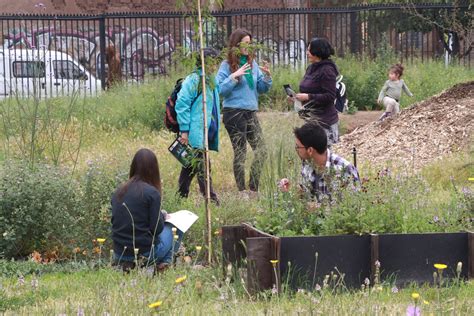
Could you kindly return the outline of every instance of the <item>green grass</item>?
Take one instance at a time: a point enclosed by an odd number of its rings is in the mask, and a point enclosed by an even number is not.
[[[79,314],[82,312],[86,314],[103,315],[107,313],[111,315],[143,315],[154,311],[166,314],[201,315],[243,315],[269,314],[286,315],[307,315],[312,314],[335,315],[396,315],[405,314],[408,306],[414,304],[410,293],[415,292],[420,294],[419,306],[424,314],[443,314],[470,315],[474,310],[474,285],[471,281],[438,289],[430,287],[412,285],[395,293],[392,284],[383,284],[363,290],[345,290],[328,286],[322,290],[311,293],[284,290],[279,296],[264,291],[258,295],[250,295],[238,276],[235,282],[229,282],[218,267],[197,270],[182,265],[152,279],[144,270],[134,271],[128,275],[106,268],[68,273],[56,273],[26,276],[22,285],[17,277],[3,278],[0,283],[0,310],[9,315]],[[150,309],[148,305],[157,301],[163,301],[159,309]],[[186,281],[181,285],[175,285],[175,279],[186,275]]]

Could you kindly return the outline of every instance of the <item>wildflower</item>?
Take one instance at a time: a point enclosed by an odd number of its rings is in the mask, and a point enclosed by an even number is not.
[[[37,289],[39,285],[39,283],[37,279],[35,278],[31,280],[31,285],[33,289]]]
[[[406,315],[409,316],[420,316],[421,314],[420,308],[416,306],[411,305],[409,305],[406,311]]]
[[[381,265],[379,260],[376,260],[375,262],[375,266],[376,268],[380,268]]]
[[[457,265],[456,271],[459,276],[462,270],[462,262],[458,262]]]
[[[98,247],[94,247],[92,251],[94,254],[100,254],[101,253],[101,249]]]
[[[440,271],[441,270],[443,270],[447,268],[447,265],[445,264],[436,263],[435,265],[434,263],[434,267]]]
[[[298,288],[297,290],[297,294],[298,293],[304,294],[305,292],[305,290],[300,288]]]
[[[286,178],[284,178],[280,180],[279,181],[277,184],[278,187],[281,192],[288,192],[289,190],[290,185],[290,181]]]
[[[107,240],[104,238],[97,238],[97,242],[100,244],[102,244]]]
[[[429,302],[425,300],[423,300],[423,304],[428,305],[429,305]]]
[[[187,278],[186,274],[185,276],[180,277],[175,280],[176,285],[177,284],[180,284],[184,282]]]
[[[25,284],[25,280],[23,276],[21,275],[18,280],[19,285],[22,286]]]
[[[364,281],[364,283],[367,287],[368,286],[370,285],[370,281],[369,278],[366,277]]]
[[[393,288],[392,286],[391,292],[395,294],[399,292],[399,290],[395,285]]]
[[[278,260],[270,260],[270,264],[271,263],[273,267],[276,267],[276,264],[280,261]]]
[[[214,233],[215,236],[219,236],[220,234],[219,230],[216,230]]]
[[[151,309],[154,308],[157,308],[161,306],[162,305],[162,301],[159,301],[152,303],[147,306]]]
[[[321,286],[318,284],[315,285],[315,290],[317,291],[321,291]]]
[[[278,293],[278,291],[275,284],[274,284],[271,291],[273,295],[279,294]]]
[[[199,251],[197,252],[201,251],[202,247],[200,246],[196,246],[196,251]]]
[[[78,247],[76,247],[73,249],[73,253],[76,254],[80,252],[82,250]]]
[[[414,292],[414,293],[411,294],[411,296],[414,300],[418,300],[420,296],[419,293]]]
[[[87,250],[85,250],[81,253],[85,256],[87,256],[88,253]]]
[[[383,287],[379,285],[380,286],[377,286],[376,290],[380,292],[383,291]]]
[[[85,315],[84,311],[85,310],[79,307],[77,312],[77,316],[84,316]]]
[[[433,220],[436,224],[439,220],[439,217],[438,216],[434,216],[433,219]]]

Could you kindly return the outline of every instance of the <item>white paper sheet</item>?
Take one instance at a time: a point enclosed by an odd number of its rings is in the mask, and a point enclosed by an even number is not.
[[[174,213],[169,213],[169,218],[164,221],[172,224],[177,228],[184,233],[191,227],[198,218],[199,217],[195,214],[187,210],[181,210]]]

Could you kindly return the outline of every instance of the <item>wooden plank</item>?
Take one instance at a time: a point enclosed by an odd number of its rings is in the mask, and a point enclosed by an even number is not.
[[[233,226],[222,226],[222,241],[223,259],[224,269],[226,268],[227,264],[231,263],[232,264],[241,265],[242,261],[246,258],[245,239],[246,241],[247,233],[241,225],[237,225]]]
[[[272,238],[266,237],[253,237],[251,238],[247,238],[247,282],[248,291],[253,294],[263,290],[271,289],[275,283],[274,282],[274,271],[270,260],[273,260],[272,255]]]

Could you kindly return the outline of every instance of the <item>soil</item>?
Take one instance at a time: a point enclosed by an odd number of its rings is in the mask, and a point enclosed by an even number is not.
[[[352,157],[351,151],[354,146],[357,150],[358,162],[369,162],[375,165],[384,166],[389,164],[393,165],[406,166],[418,170],[425,165],[454,152],[461,151],[468,151],[472,145],[474,124],[474,81],[458,85],[426,100],[417,103],[408,108],[401,111],[397,116],[378,122],[378,117],[372,118],[368,124],[357,127],[349,133],[342,136],[340,142],[334,148],[337,153],[344,157]],[[358,123],[357,115],[348,121]],[[364,116],[381,112],[370,112]],[[346,122],[344,117],[341,122]]]
[[[382,115],[383,111],[358,111],[353,114],[339,114],[340,123],[341,131],[346,134],[351,132],[357,128],[365,125],[372,122],[376,121]]]

